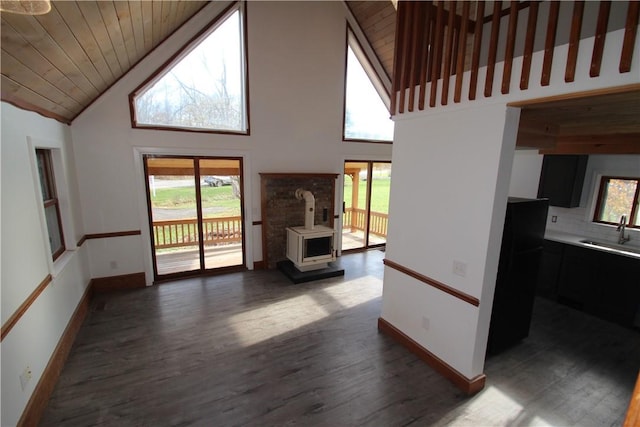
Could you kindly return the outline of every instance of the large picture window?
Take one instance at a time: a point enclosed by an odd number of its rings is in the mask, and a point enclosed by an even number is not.
[[[343,140],[347,140],[375,142],[392,142],[394,133],[394,124],[390,117],[388,106],[389,96],[385,93],[379,80],[357,42],[352,32],[348,30],[347,45],[347,52]],[[382,95],[386,99],[386,105],[383,101]]]
[[[614,177],[606,176],[601,179],[593,222],[609,224],[619,224],[624,215],[626,225],[630,227],[640,228],[638,217],[640,186],[640,178],[632,177]]]
[[[51,158],[51,151],[46,149],[36,149],[36,155],[37,165],[46,221],[52,257],[54,261],[65,251],[64,240],[59,201],[57,196]]]
[[[166,67],[132,93],[133,127],[164,128],[184,130],[248,134],[245,48],[242,3],[239,3],[217,20],[211,27],[185,47],[179,56]]]

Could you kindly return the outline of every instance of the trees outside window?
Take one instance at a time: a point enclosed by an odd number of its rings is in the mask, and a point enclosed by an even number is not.
[[[640,188],[640,178],[630,177],[602,177],[594,217],[594,222],[610,224],[618,224],[622,216],[626,216],[626,225],[630,227],[640,228],[638,217],[638,208]]]
[[[239,3],[200,37],[192,42],[174,62],[133,93],[134,127],[166,128],[237,133],[248,133],[246,95],[245,50],[243,27],[242,4]]]

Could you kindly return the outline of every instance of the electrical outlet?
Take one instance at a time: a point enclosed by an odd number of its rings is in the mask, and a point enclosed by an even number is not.
[[[430,326],[430,320],[428,317],[424,316],[422,318],[422,328],[427,331],[429,330]]]
[[[452,268],[453,274],[463,277],[466,277],[467,264],[460,261],[454,260],[453,265],[453,270]]]
[[[557,221],[557,216],[555,215],[554,214],[551,218],[551,222],[554,223],[558,222]]]
[[[118,267],[118,265],[116,261],[111,261],[110,264],[110,268],[113,269],[117,269]]]
[[[24,391],[27,385],[30,381],[32,379],[32,375],[31,368],[27,366],[19,377],[20,378],[21,388]]]

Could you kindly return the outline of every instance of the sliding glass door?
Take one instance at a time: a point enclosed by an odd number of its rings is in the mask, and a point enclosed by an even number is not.
[[[152,156],[147,155],[143,158],[147,180],[147,194],[155,280],[164,279],[244,266],[241,176],[243,163],[237,158],[219,158]]]
[[[342,243],[342,251],[365,249],[384,245],[386,241],[388,218],[389,196],[391,173],[391,162],[355,161],[346,161],[344,171],[344,189]]]

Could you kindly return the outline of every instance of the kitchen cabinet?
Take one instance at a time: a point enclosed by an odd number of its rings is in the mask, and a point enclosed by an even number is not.
[[[591,249],[568,245],[566,245],[563,255],[561,268],[558,283],[558,301],[565,304],[592,314],[595,312],[595,305],[597,280],[595,280],[595,271],[599,266],[595,264],[598,262],[597,257],[599,253]]]
[[[640,304],[640,260],[633,258],[573,245],[545,241],[545,247],[537,294],[554,299],[548,289],[556,289],[557,301],[609,321],[626,326],[632,326]],[[552,260],[545,265],[544,259]],[[557,270],[558,259],[561,264]]]
[[[588,155],[544,155],[538,192],[538,198],[548,198],[550,206],[566,207],[569,208],[579,206],[588,158]]]
[[[601,252],[598,256],[598,266],[595,279],[597,283],[596,290],[596,305],[593,314],[604,319],[625,325],[632,325],[640,302],[640,260]]]
[[[563,253],[565,244],[549,240],[545,240],[543,244],[543,251],[540,265],[540,269],[538,273],[538,282],[536,290],[536,295],[555,301],[557,298],[557,289],[558,281],[562,265]]]

